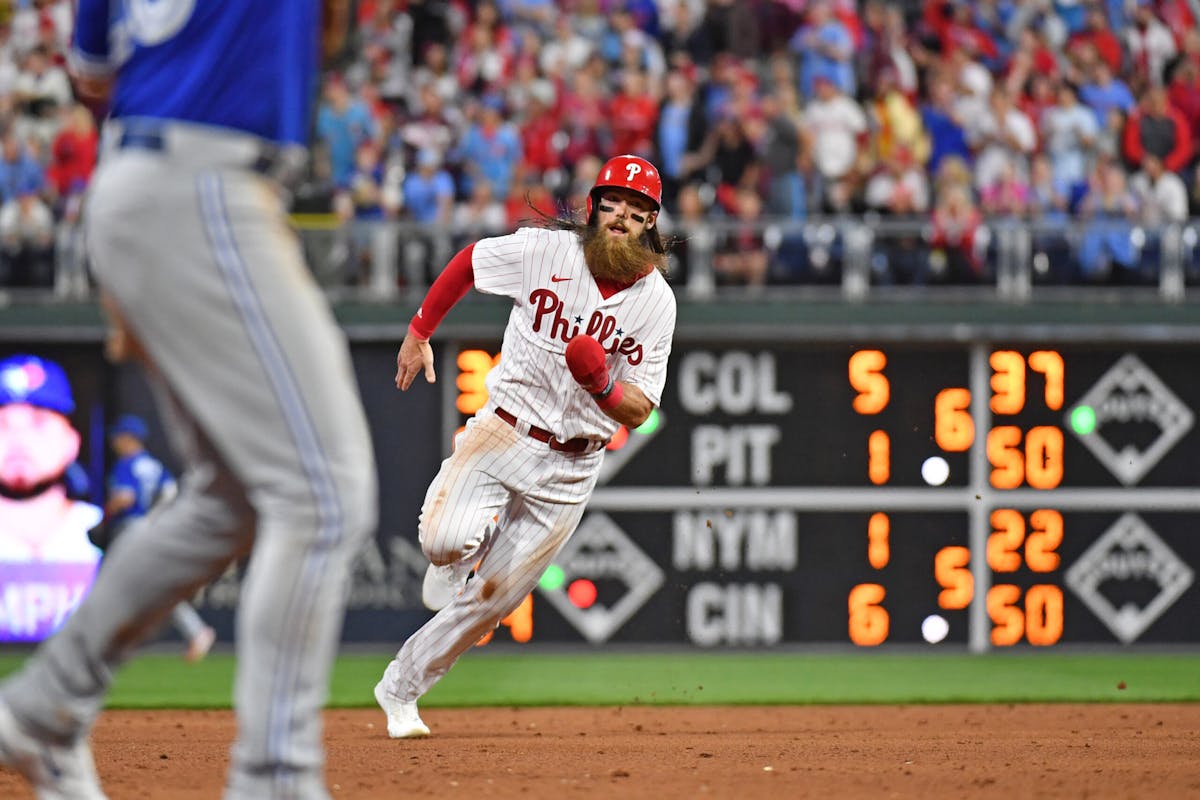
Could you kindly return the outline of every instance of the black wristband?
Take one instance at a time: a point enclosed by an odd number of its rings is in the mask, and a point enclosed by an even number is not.
[[[599,392],[592,393],[593,398],[598,401],[606,399],[612,392],[616,384],[615,380],[610,375],[610,379],[606,388]]]

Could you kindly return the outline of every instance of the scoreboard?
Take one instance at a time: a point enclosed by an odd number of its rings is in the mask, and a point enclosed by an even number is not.
[[[1194,572],[1200,561],[1200,440],[1193,413],[1200,405],[1200,346],[1130,344],[1031,346],[1028,342],[908,343],[863,341],[814,344],[676,343],[661,408],[638,431],[621,431],[611,445],[588,513],[522,612],[522,634],[543,641],[679,642],[711,647],[833,643],[870,647],[928,642],[976,651],[1069,643],[1133,645],[1200,642]],[[482,377],[498,357],[497,343],[460,342],[446,348],[457,378],[443,389],[447,435],[486,400]]]

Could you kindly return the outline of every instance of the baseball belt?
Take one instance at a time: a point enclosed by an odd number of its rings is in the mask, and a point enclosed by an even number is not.
[[[576,454],[596,451],[607,443],[598,440],[580,437],[564,441],[559,440],[552,432],[533,425],[523,425],[516,416],[502,408],[496,408],[495,412],[497,416],[511,426],[518,430],[526,427],[529,436],[548,445],[553,450],[561,452]]]

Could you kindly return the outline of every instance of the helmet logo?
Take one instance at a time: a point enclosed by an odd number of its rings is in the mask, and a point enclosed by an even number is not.
[[[628,173],[627,182],[632,182],[637,174],[642,173],[642,168],[638,163],[631,162],[625,165]]]
[[[46,375],[40,364],[34,361],[23,364],[6,367],[0,374],[0,385],[11,394],[17,397],[24,397],[40,388],[45,383]]]

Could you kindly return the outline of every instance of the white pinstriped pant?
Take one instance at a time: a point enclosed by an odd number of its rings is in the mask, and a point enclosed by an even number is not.
[[[419,529],[423,550],[435,564],[473,558],[488,527],[497,519],[482,562],[466,589],[409,638],[385,671],[385,686],[394,697],[413,702],[428,691],[461,656],[517,606],[532,589],[579,524],[594,487],[604,451],[580,455],[552,451],[547,444],[524,435],[486,409],[472,419],[427,491]]]

